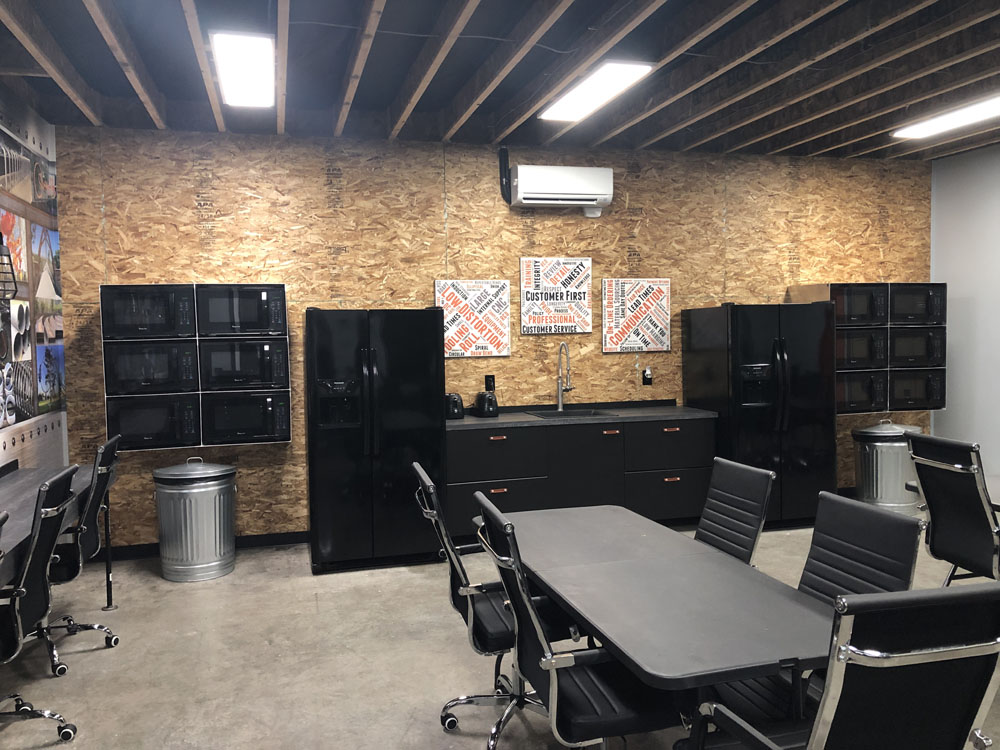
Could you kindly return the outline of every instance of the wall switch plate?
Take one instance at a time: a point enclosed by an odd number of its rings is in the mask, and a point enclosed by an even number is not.
[[[642,385],[647,386],[651,386],[653,382],[653,379],[651,367],[647,366],[644,370],[642,374]]]

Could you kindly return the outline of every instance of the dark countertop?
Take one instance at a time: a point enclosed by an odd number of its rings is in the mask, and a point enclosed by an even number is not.
[[[674,420],[708,419],[718,417],[715,412],[681,406],[658,405],[650,406],[623,404],[619,406],[598,407],[600,411],[605,413],[587,417],[543,418],[531,415],[527,412],[555,409],[551,406],[525,407],[521,410],[501,412],[497,418],[483,418],[466,415],[464,419],[446,421],[446,431],[464,430],[555,425],[561,425]],[[567,405],[567,411],[571,413],[575,410]]]

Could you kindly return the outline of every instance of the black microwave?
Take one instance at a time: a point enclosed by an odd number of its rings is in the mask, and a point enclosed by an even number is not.
[[[863,283],[847,283],[843,284],[830,284],[829,299],[835,303],[835,326],[868,326],[883,325],[888,321],[889,299],[889,285],[884,283],[867,284]]]
[[[874,369],[884,368],[888,366],[887,335],[888,328],[838,328],[836,332],[836,366],[837,370]]]
[[[889,359],[891,367],[943,367],[946,363],[946,327],[898,327],[889,329]]]
[[[199,390],[197,347],[194,340],[158,340],[154,341],[108,341],[104,343],[104,365],[105,391],[107,395],[132,395],[195,391]]]
[[[838,413],[860,413],[885,411],[888,405],[887,394],[887,370],[874,370],[872,371],[860,371],[840,372],[836,373],[836,400]]]
[[[270,335],[286,336],[287,332],[285,308],[285,294],[283,285],[226,284],[197,284],[196,288],[197,310],[197,327],[199,336]]]
[[[121,434],[120,448],[124,450],[192,446],[200,445],[199,394],[171,394],[169,395],[119,396],[106,398],[107,431],[109,435]]]
[[[219,392],[202,394],[202,421],[203,443],[209,445],[290,441],[290,391],[272,391],[268,392]]]
[[[889,409],[894,410],[925,410],[946,408],[946,369],[898,370],[890,371],[889,384]]]
[[[202,382],[204,390],[221,390],[283,388],[289,388],[287,338],[264,339],[212,339],[199,341]]]
[[[193,286],[180,284],[151,284],[147,285],[101,285],[100,290],[102,333],[103,339],[137,339],[190,337],[195,335],[195,302]]]
[[[943,283],[895,283],[890,285],[889,304],[889,322],[896,325],[944,325],[946,321],[946,295],[947,285]]]

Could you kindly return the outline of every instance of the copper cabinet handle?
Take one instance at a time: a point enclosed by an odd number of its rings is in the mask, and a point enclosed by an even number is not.
[[[491,441],[499,441],[506,440],[508,436],[504,435],[495,435],[489,437],[490,442]]]
[[[665,482],[677,482],[681,480],[681,477],[677,476],[673,476],[675,477],[666,477],[662,480]]]
[[[491,494],[500,494],[507,493],[509,489],[505,488],[494,488],[489,490],[490,495]]]
[[[603,430],[603,434],[606,435],[616,435],[620,434],[620,430],[616,429],[610,429],[606,430]]]
[[[679,427],[665,427],[667,428],[663,428],[663,432],[679,432],[681,428]]]

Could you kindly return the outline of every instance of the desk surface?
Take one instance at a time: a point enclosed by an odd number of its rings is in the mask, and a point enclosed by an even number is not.
[[[797,661],[804,670],[825,666],[829,652],[833,613],[830,607],[713,548],[615,505],[512,513],[507,516],[514,525],[523,562],[540,588],[570,612],[636,675],[655,688],[682,689],[776,673],[780,666]]]

